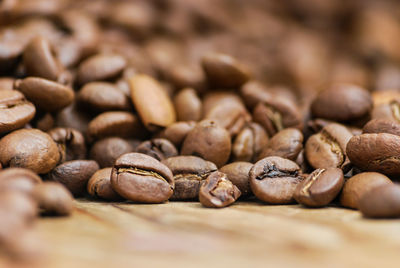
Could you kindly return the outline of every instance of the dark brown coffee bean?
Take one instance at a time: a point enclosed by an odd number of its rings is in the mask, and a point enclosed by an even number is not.
[[[162,161],[172,172],[174,177],[175,187],[173,194],[170,199],[173,200],[184,200],[197,199],[199,194],[199,190],[201,185],[209,174],[217,170],[217,168],[215,164],[211,162],[195,156],[174,156],[166,159]]]
[[[200,121],[202,114],[202,103],[195,90],[191,88],[185,88],[175,95],[174,100],[174,104],[177,115],[177,121]]]
[[[379,172],[389,176],[395,176],[400,175],[400,137],[396,135],[385,133],[374,134],[364,134],[351,138],[347,145],[347,154],[351,162],[356,166],[362,170]]]
[[[340,198],[340,202],[342,206],[349,208],[358,209],[359,201],[362,196],[369,191],[378,186],[392,184],[392,181],[387,177],[382,174],[374,172],[364,172],[356,175],[347,180],[344,185]]]
[[[256,123],[250,123],[241,130],[235,138],[232,145],[232,161],[247,161],[252,162],[256,161],[259,157],[259,155],[268,142],[268,137],[263,127]]]
[[[40,109],[46,111],[52,112],[60,110],[65,107],[69,105],[73,102],[74,98],[74,91],[70,88],[61,84],[52,81],[37,77],[29,77],[24,79],[15,81],[15,87],[25,95],[27,99],[31,101]]]
[[[37,114],[36,116],[31,123],[34,127],[42,131],[46,132],[53,128],[55,124],[55,120],[51,113],[47,113]]]
[[[219,167],[225,164],[228,160],[230,155],[231,147],[231,141],[229,133],[215,122],[212,120],[203,120],[196,125],[187,135],[183,143],[181,151],[181,155],[193,155],[201,157],[206,160],[210,161],[214,163]]]
[[[0,140],[0,148],[2,148],[2,152],[0,154],[0,161],[4,167],[21,167],[30,169],[39,174],[43,174],[47,173],[56,166],[60,158],[60,154],[57,145],[48,134],[36,129],[22,129],[13,132],[7,135]]]
[[[196,123],[197,122],[191,121],[187,121],[189,122],[176,122],[172,124],[166,128],[156,135],[156,137],[166,139],[170,141],[178,148],[180,147],[189,132],[195,127]]]
[[[307,141],[305,145],[305,151],[306,157],[311,166],[316,169],[321,168],[337,167],[341,168],[346,171],[349,169],[350,165],[349,160],[347,156],[346,150],[346,146],[349,141],[353,136],[351,132],[344,126],[339,124],[333,123],[323,128],[321,132],[311,136]]]
[[[249,172],[251,189],[255,196],[262,201],[273,204],[286,204],[294,202],[293,195],[298,184],[302,181],[300,168],[296,163],[290,160],[279,157],[267,157],[255,163]]]
[[[116,136],[124,138],[139,138],[143,136],[147,133],[143,126],[137,117],[133,114],[128,112],[116,111],[110,112],[105,112],[99,115],[90,121],[87,132],[88,137],[90,141],[92,141],[112,136]]]
[[[95,172],[99,169],[99,165],[95,161],[91,160],[75,160],[71,161],[68,161],[61,164],[54,168],[48,175],[49,179],[56,181],[65,185],[70,192],[75,196],[79,196],[83,195],[86,191],[86,186],[88,181]]]
[[[298,129],[290,128],[282,130],[276,134],[269,140],[267,144],[264,148],[259,157],[261,159],[270,156],[279,156],[283,158],[286,158],[290,160],[295,161],[303,148],[303,134]]]
[[[75,101],[73,104],[65,108],[56,114],[56,126],[63,127],[73,128],[81,132],[82,133],[86,133],[88,126],[89,123],[91,119],[89,115],[85,114],[76,104]]]
[[[172,173],[170,169],[160,162],[152,157],[138,153],[129,153],[123,155],[117,159],[114,165],[111,176],[111,183],[112,187],[118,194],[127,199],[133,201],[145,203],[160,203],[169,199],[173,192],[174,188],[174,182]]]
[[[318,96],[314,100],[311,106],[313,116],[341,122],[353,121],[362,118],[370,112],[372,108],[372,99],[368,91],[355,85],[345,84],[336,84],[320,92]]]
[[[241,197],[246,197],[252,193],[250,188],[249,179],[249,172],[250,170],[253,166],[253,164],[248,162],[234,162],[221,167],[219,171],[226,174],[229,180],[230,181],[239,189],[241,193]]]
[[[202,66],[206,75],[207,79],[211,85],[216,87],[229,88],[238,88],[247,81],[250,77],[250,73],[246,66],[245,66],[234,58],[228,55],[217,53],[209,53],[202,58]]]
[[[104,168],[99,170],[95,172],[89,180],[87,186],[87,190],[90,195],[94,197],[97,197],[102,198],[108,200],[119,200],[122,198],[112,189],[111,184],[111,176],[112,168],[110,167],[108,168]]]
[[[34,105],[25,99],[24,95],[18,91],[12,90],[0,90],[0,133],[8,132],[22,127],[30,121],[34,117],[36,110]]]
[[[77,100],[80,104],[86,108],[91,111],[92,110],[101,112],[106,111],[120,110],[129,111],[131,108],[131,104],[129,98],[119,89],[111,83],[101,82],[92,82],[87,84],[81,89],[77,95]]]
[[[136,149],[136,152],[145,154],[155,158],[156,159],[160,161],[165,159],[171,157],[178,155],[178,153],[174,145],[169,141],[168,140],[159,138],[159,139],[156,138],[151,140],[145,141],[138,145]]]
[[[57,81],[60,75],[63,71],[63,67],[58,60],[54,55],[49,41],[42,37],[33,38],[24,51],[23,56],[24,65],[26,69],[28,75],[35,76],[55,81]]]
[[[171,100],[162,87],[156,80],[149,76],[145,75],[136,75],[129,80],[131,91],[131,95],[132,101],[141,119],[146,128],[151,131],[156,131],[163,127],[166,127],[175,122],[176,118],[174,107]]]
[[[240,190],[229,180],[226,174],[217,171],[210,174],[200,188],[199,195],[199,200],[202,205],[206,207],[215,208],[220,208],[228,206],[235,202],[239,198],[241,194]]]
[[[77,78],[79,84],[85,84],[90,82],[97,81],[108,80],[116,77],[121,74],[127,63],[125,59],[122,56],[114,54],[97,54],[87,59],[80,64],[78,69]]]
[[[54,128],[47,132],[58,145],[60,151],[61,157],[60,162],[68,161],[72,160],[83,159],[86,157],[86,146],[84,136],[79,131],[72,128]]]
[[[36,185],[33,192],[33,197],[45,214],[48,214],[62,216],[66,216],[71,214],[73,210],[73,197],[70,193],[65,186],[57,182],[44,182],[44,183]]]
[[[294,197],[297,202],[303,205],[313,207],[321,207],[327,205],[338,195],[342,188],[344,183],[344,178],[342,170],[338,168],[328,168],[326,169],[317,169],[305,178],[297,187],[294,194]]]
[[[374,119],[370,121],[363,127],[363,133],[387,133],[396,135],[400,136],[400,123],[391,120],[385,119]]]
[[[129,153],[134,151],[134,147],[127,141],[121,138],[117,137],[110,137],[108,138],[102,139],[94,143],[90,151],[90,158],[94,160],[99,164],[101,168],[110,167],[114,165],[115,160],[119,157],[124,154]]]
[[[362,195],[359,201],[359,208],[362,213],[365,217],[374,218],[389,218],[400,217],[400,187],[397,183],[375,187],[369,191]]]

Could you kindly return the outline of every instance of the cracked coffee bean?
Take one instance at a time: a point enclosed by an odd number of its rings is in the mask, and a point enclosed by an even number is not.
[[[155,158],[156,159],[160,161],[164,160],[164,159],[178,155],[178,153],[174,145],[169,141],[165,139],[156,139],[158,138],[146,141],[145,141],[138,145],[136,149],[136,152],[145,154]]]

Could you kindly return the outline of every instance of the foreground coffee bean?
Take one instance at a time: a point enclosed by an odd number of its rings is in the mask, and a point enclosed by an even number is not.
[[[60,162],[68,161],[72,160],[83,159],[86,157],[86,146],[84,136],[79,131],[72,128],[55,128],[48,131],[48,133],[52,138],[58,145],[61,156]]]
[[[286,204],[294,202],[293,196],[297,186],[302,180],[300,167],[293,161],[279,157],[267,157],[255,163],[249,172],[251,189],[255,196],[262,201],[274,204]]]
[[[248,162],[234,162],[229,164],[228,164],[220,168],[219,171],[226,174],[228,179],[239,189],[241,193],[241,197],[246,197],[250,195],[252,193],[250,188],[249,179],[249,172],[250,170],[253,166],[253,164]]]
[[[173,194],[170,199],[173,200],[189,200],[198,198],[199,192],[200,187],[209,174],[217,170],[217,168],[215,164],[211,162],[195,156],[174,156],[176,157],[171,157],[164,160],[161,162],[164,164],[172,171],[175,184],[175,188]]]
[[[64,216],[70,215],[73,210],[73,197],[69,191],[62,184],[55,182],[45,182],[35,186],[33,193],[33,197],[45,214]]]
[[[113,190],[126,199],[137,202],[146,203],[160,203],[169,199],[173,193],[174,187],[174,181],[172,172],[169,168],[154,158],[144,154],[136,153],[129,153],[123,155],[116,160],[111,175],[111,183]]]
[[[202,205],[206,207],[215,208],[220,208],[228,206],[235,202],[239,198],[241,194],[240,190],[233,184],[228,180],[227,175],[221,172],[214,172],[209,175],[204,183],[200,188],[199,195],[199,200]]]
[[[178,153],[174,145],[169,141],[165,139],[156,139],[158,138],[146,141],[145,141],[138,145],[136,149],[136,152],[146,154],[153,157],[158,160],[160,161],[165,159],[171,157],[178,155]]]
[[[5,133],[22,127],[30,121],[31,121],[35,114],[36,110],[34,105],[25,99],[24,95],[18,91],[12,90],[0,90],[0,133]]]
[[[206,160],[210,161],[214,163],[219,167],[225,164],[228,160],[230,155],[231,149],[231,141],[229,133],[215,122],[212,120],[203,120],[196,125],[187,135],[183,143],[181,151],[181,155],[193,155],[201,157]]]
[[[373,172],[364,172],[356,175],[347,180],[344,185],[340,198],[340,202],[342,206],[355,209],[359,209],[359,201],[362,196],[369,191],[376,187],[383,185],[391,185],[392,181],[387,177],[379,173]]]
[[[18,215],[20,217],[24,220],[25,224],[30,224],[35,218],[38,213],[38,208],[37,204],[34,199],[28,195],[22,192],[16,191],[8,191],[6,192],[2,192],[0,196],[0,211],[5,211],[10,214]]]
[[[119,200],[122,198],[112,189],[111,182],[111,176],[112,168],[110,167],[108,168],[104,168],[99,170],[95,172],[89,180],[87,186],[87,190],[88,192],[91,196],[100,198],[108,200]]]
[[[375,171],[390,176],[395,176],[400,175],[400,136],[386,133],[380,133],[378,134],[364,134],[352,137],[348,143],[346,151],[349,158],[353,164],[362,170],[369,171]]]
[[[35,185],[39,184],[43,181],[37,174],[32,171],[28,169],[22,168],[7,168],[0,171],[0,192],[5,191],[19,191],[29,195],[32,194],[33,188],[34,190]]]
[[[0,162],[5,167],[21,167],[29,169],[39,174],[46,174],[56,166],[60,159],[60,154],[57,145],[49,135],[37,129],[21,129],[13,132],[7,135],[0,140],[0,148],[2,148],[2,152],[0,154]]]
[[[92,160],[75,160],[71,161],[68,161],[61,164],[54,168],[48,175],[49,179],[56,181],[63,184],[74,196],[82,196],[85,192],[87,183],[90,178],[99,168],[98,164]]]
[[[344,183],[344,178],[342,170],[338,168],[328,168],[326,169],[317,169],[305,178],[297,187],[294,194],[294,197],[297,202],[303,205],[313,207],[321,207],[327,205],[338,195],[342,188]]]
[[[297,129],[292,128],[288,128],[279,132],[272,137],[264,148],[259,157],[261,159],[270,156],[279,156],[283,158],[286,158],[290,160],[295,161],[303,148],[303,134]]]
[[[360,210],[365,217],[374,218],[389,218],[400,217],[400,186],[397,184],[390,184],[379,186],[374,188],[362,195],[359,201],[358,205]]]
[[[134,148],[131,143],[130,143],[124,139],[117,137],[110,137],[108,138],[102,139],[94,143],[90,151],[90,158],[94,160],[98,163],[101,168],[109,167],[113,166],[116,159],[122,155],[128,153],[133,152]]]
[[[365,124],[363,128],[363,133],[386,133],[393,134],[399,136],[400,136],[400,125],[398,122],[386,119],[374,119]]]

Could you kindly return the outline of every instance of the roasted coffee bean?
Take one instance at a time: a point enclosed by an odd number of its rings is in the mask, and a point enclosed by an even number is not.
[[[83,106],[90,111],[97,111],[101,112],[108,111],[120,110],[129,111],[131,108],[131,104],[129,98],[125,95],[123,91],[119,89],[111,83],[101,82],[92,82],[86,84],[79,92],[77,95],[77,101]]]
[[[298,184],[302,181],[300,168],[296,163],[290,160],[279,157],[267,157],[255,163],[249,173],[251,189],[255,196],[262,201],[273,204],[286,204],[294,202],[293,195]]]
[[[362,195],[358,203],[359,208],[362,213],[365,217],[374,218],[389,218],[400,217],[400,186],[397,184],[391,184],[387,185],[384,185],[372,188],[371,190]]]
[[[15,84],[15,88],[22,92],[28,100],[32,101],[38,108],[45,111],[52,112],[60,110],[69,105],[73,102],[74,98],[74,92],[71,88],[55,82],[53,81],[37,77],[29,77],[21,80],[17,80]]]
[[[86,157],[86,146],[84,136],[79,131],[72,128],[54,128],[47,132],[58,145],[61,156],[60,162],[68,161],[72,160],[83,159]]]
[[[247,67],[234,58],[228,55],[219,53],[209,53],[202,58],[202,66],[206,75],[207,79],[211,85],[216,87],[229,88],[238,88],[247,81],[250,77],[250,73]]]
[[[71,160],[63,163],[55,167],[48,175],[49,179],[56,181],[63,184],[74,196],[79,196],[83,195],[86,191],[87,182],[95,172],[99,169],[99,165],[95,161],[91,160]]]
[[[37,114],[31,123],[34,127],[42,131],[46,132],[48,131],[54,127],[55,123],[54,117],[49,113],[48,113]]]
[[[400,101],[398,100],[393,100],[393,101],[374,106],[374,107],[371,113],[371,118],[374,119],[382,119],[391,120],[396,122],[400,122]]]
[[[283,158],[286,158],[290,160],[295,161],[303,148],[303,134],[298,129],[290,128],[282,130],[276,134],[269,140],[267,144],[264,148],[259,157],[261,159],[270,156],[279,156]]]
[[[14,85],[15,79],[10,77],[0,77],[0,90],[12,90],[14,89]]]
[[[90,158],[94,160],[98,163],[101,168],[109,167],[113,166],[116,159],[122,155],[128,153],[133,152],[134,148],[131,143],[121,138],[117,137],[108,137],[110,138],[105,138],[98,141],[94,143],[90,151]]]
[[[174,85],[176,89],[189,88],[193,88],[198,92],[202,92],[206,89],[205,80],[205,75],[200,67],[196,65],[195,66],[184,64],[180,65],[174,65],[170,68],[166,68],[163,72],[167,81]]]
[[[0,191],[20,191],[29,195],[32,194],[35,185],[41,183],[42,179],[38,175],[32,171],[28,169],[22,168],[7,168],[0,171]]]
[[[171,142],[178,148],[180,147],[187,135],[195,126],[197,122],[191,121],[183,122],[185,121],[181,122],[176,122],[172,124],[166,128],[156,135],[156,137],[163,138],[168,140]]]
[[[30,121],[34,117],[36,110],[34,105],[25,99],[24,95],[18,91],[12,90],[0,90],[0,133],[8,132],[22,127]]]
[[[88,126],[89,123],[91,119],[89,115],[85,114],[76,104],[75,101],[73,104],[65,108],[56,114],[56,121],[55,123],[57,127],[64,127],[73,128],[81,132],[82,133],[86,133]]]
[[[219,167],[225,164],[228,160],[230,155],[231,147],[231,141],[229,133],[225,129],[218,125],[215,121],[211,120],[203,120],[196,125],[187,135],[183,143],[181,151],[181,155],[193,155],[201,157],[206,160],[210,161],[214,163]]]
[[[239,198],[241,194],[240,190],[229,180],[226,174],[217,171],[210,174],[200,188],[199,193],[199,200],[202,205],[206,207],[215,208],[220,208],[228,206],[235,202]]]
[[[73,197],[70,193],[65,186],[59,183],[49,181],[51,182],[45,182],[41,184],[36,185],[33,192],[33,198],[38,204],[45,214],[57,215],[62,216],[66,216],[71,214],[73,210]]]
[[[169,141],[165,139],[159,138],[160,139],[157,138],[146,141],[145,141],[138,145],[136,149],[136,152],[148,155],[160,161],[165,159],[171,157],[178,155],[178,153],[174,145]]]
[[[108,80],[116,77],[121,74],[127,63],[125,59],[122,56],[114,54],[97,54],[87,59],[80,64],[78,69],[77,78],[79,84],[85,84],[90,82],[97,81]]]
[[[191,88],[185,88],[175,95],[174,100],[174,104],[177,115],[177,121],[200,121],[202,114],[202,103],[195,90]]]
[[[215,164],[211,162],[195,156],[174,156],[176,157],[171,157],[164,160],[161,162],[164,164],[172,171],[175,184],[175,188],[173,194],[170,199],[173,200],[184,200],[197,199],[199,195],[199,190],[201,185],[209,174],[217,170],[217,168]]]
[[[123,155],[116,160],[111,175],[111,183],[113,190],[126,199],[137,202],[146,203],[160,203],[169,199],[173,193],[174,187],[174,180],[171,170],[166,166],[157,160],[150,156],[138,153],[129,153]]]
[[[245,84],[241,87],[240,92],[241,96],[247,107],[255,107],[258,103],[266,101],[268,102],[274,97],[272,92],[265,85],[260,82],[253,80],[251,80]]]
[[[307,141],[305,145],[305,151],[306,157],[311,166],[316,169],[321,168],[337,167],[342,168],[345,172],[349,170],[350,166],[349,160],[347,156],[346,150],[346,146],[349,141],[353,136],[351,132],[344,126],[339,124],[333,123],[323,128],[321,132],[311,136]]]
[[[320,132],[323,128],[331,124],[336,122],[334,121],[325,119],[317,118],[318,119],[311,120],[307,122],[307,126],[312,132],[316,133]],[[358,135],[362,134],[362,129],[360,128],[349,125],[342,125],[344,126],[354,135]]]
[[[48,134],[36,129],[20,129],[22,130],[17,130],[7,135],[0,140],[0,148],[2,148],[0,155],[0,161],[3,167],[21,167],[30,169],[39,174],[43,174],[47,173],[54,168],[60,159],[60,154],[57,145]]]
[[[149,76],[145,75],[136,75],[129,80],[131,91],[131,95],[132,101],[143,123],[148,130],[152,131],[156,131],[163,127],[166,127],[175,122],[176,118],[174,107],[171,100],[162,87],[158,82]]]
[[[18,191],[6,191],[1,193],[0,198],[0,211],[5,211],[11,214],[17,215],[23,219],[26,224],[30,223],[34,220],[38,213],[38,208],[37,204],[34,199],[28,195],[22,192]]]
[[[124,138],[139,138],[147,134],[147,133],[143,126],[137,117],[133,114],[128,112],[116,111],[110,112],[105,112],[99,115],[90,121],[87,132],[88,137],[90,141],[92,141],[112,136],[116,136]]]
[[[111,176],[112,168],[110,167],[108,168],[104,168],[99,170],[95,172],[89,180],[87,186],[87,190],[90,195],[94,197],[97,197],[108,200],[118,200],[122,198],[112,189],[111,184]]]
[[[229,180],[230,181],[239,189],[241,193],[241,197],[246,197],[250,195],[251,191],[249,181],[249,172],[250,170],[253,166],[253,164],[248,162],[234,162],[229,164],[228,164],[220,168],[219,171],[226,174]]]
[[[25,49],[23,55],[23,61],[28,75],[35,76],[55,81],[57,81],[59,77],[63,71],[63,67],[58,60],[54,55],[49,41],[42,37],[37,37],[31,40],[31,41]]]
[[[347,122],[357,120],[367,115],[372,110],[372,99],[368,91],[355,85],[345,84],[336,84],[320,92],[318,96],[314,100],[311,106],[311,110],[314,117],[323,118],[341,122]]]
[[[326,169],[317,169],[305,178],[297,187],[294,193],[294,197],[297,202],[303,205],[313,207],[321,207],[327,205],[338,195],[342,188],[344,183],[344,176],[342,170],[338,168],[328,168]]]
[[[379,186],[384,185],[392,184],[392,181],[387,177],[382,174],[374,172],[364,172],[356,175],[347,180],[344,185],[342,192],[340,196],[340,202],[342,206],[349,208],[358,209],[359,205],[360,198],[366,193],[374,188]]]
[[[227,103],[233,106],[243,106],[243,102],[238,94],[235,93],[230,91],[212,91],[207,93],[206,93],[203,98],[203,114],[206,114],[211,110],[218,106],[223,105]]]
[[[232,145],[232,161],[248,161],[252,162],[256,161],[259,157],[259,155],[268,142],[268,137],[263,127],[256,123],[250,123],[245,126],[238,134],[235,138]]]
[[[363,133],[387,133],[396,135],[400,136],[400,123],[391,120],[385,119],[374,119],[365,124],[363,128]]]
[[[364,134],[352,137],[348,142],[346,151],[349,158],[352,163],[353,164],[362,170],[367,171],[374,171],[382,173],[389,176],[395,176],[400,175],[400,137],[396,135],[385,133],[380,133],[378,134],[375,133],[371,134]]]

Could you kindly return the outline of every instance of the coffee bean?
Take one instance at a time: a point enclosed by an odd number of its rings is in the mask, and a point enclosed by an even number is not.
[[[200,99],[197,95],[195,90],[191,88],[185,88],[175,95],[174,100],[174,104],[177,115],[177,121],[200,121],[202,114],[202,104]]]
[[[181,151],[181,155],[193,155],[201,157],[206,160],[210,161],[214,163],[219,167],[223,165],[228,161],[231,149],[231,141],[229,133],[215,122],[212,120],[203,120],[196,125],[187,135],[183,143]]]
[[[138,145],[137,149],[136,147],[136,152],[148,155],[160,161],[165,159],[171,157],[178,155],[178,153],[174,145],[169,141],[165,139],[156,139],[158,138],[146,141],[145,141]]]
[[[0,161],[4,167],[21,167],[30,169],[39,174],[43,174],[47,173],[54,168],[60,159],[60,154],[57,145],[48,134],[36,129],[20,129],[22,130],[17,130],[7,135],[0,140],[0,148],[2,148],[2,152],[0,154]]]
[[[400,186],[397,184],[389,184],[372,188],[371,190],[362,195],[358,203],[359,208],[362,213],[365,217],[374,218],[389,218],[400,217]]]
[[[298,184],[302,181],[300,168],[296,163],[290,160],[279,157],[267,157],[255,163],[249,173],[251,189],[255,196],[262,201],[273,204],[286,204],[294,202],[293,195]]]
[[[241,96],[247,107],[255,107],[258,103],[263,102],[265,101],[270,102],[271,99],[274,98],[273,93],[263,84],[257,81],[253,80],[252,80],[250,81],[249,81],[241,87],[240,92]]]
[[[44,213],[53,215],[66,216],[71,214],[73,209],[73,197],[69,191],[62,184],[55,182],[44,182],[44,183],[36,185],[33,192],[33,197],[43,211]]]
[[[230,181],[228,179],[226,174],[217,171],[210,174],[204,183],[200,188],[199,195],[199,199],[201,204],[206,207],[215,208],[220,208],[228,206],[235,202],[239,198],[241,194],[240,190]]]
[[[30,121],[34,117],[36,110],[34,105],[25,99],[24,95],[18,91],[12,90],[0,90],[0,133],[8,132],[22,127]]]
[[[116,160],[111,175],[111,183],[113,190],[126,199],[137,202],[146,203],[160,203],[169,199],[173,193],[174,187],[174,181],[172,173],[170,169],[160,162],[152,157],[138,153],[129,153],[123,155]]]
[[[109,168],[104,168],[99,170],[95,172],[89,180],[87,186],[87,190],[90,195],[94,197],[97,197],[102,198],[108,200],[119,200],[122,198],[112,189],[111,182],[111,175],[112,169],[111,167]]]
[[[174,85],[176,89],[189,88],[194,88],[197,92],[201,92],[205,90],[206,85],[205,84],[205,75],[200,67],[196,65],[195,66],[191,65],[183,64],[181,65],[174,65],[169,68],[164,69],[164,74],[167,81]]]
[[[384,119],[393,121],[398,122],[400,121],[400,101],[398,100],[394,100],[388,103],[385,103],[374,106],[374,107],[371,113],[371,118],[374,119]]]
[[[23,219],[26,224],[31,223],[35,218],[38,213],[38,207],[35,201],[28,195],[22,192],[18,191],[7,191],[1,193],[0,198],[0,211],[5,211],[11,214],[17,215]]]
[[[176,118],[174,107],[171,100],[158,82],[149,76],[145,75],[136,75],[129,80],[131,91],[131,95],[132,101],[143,123],[148,130],[152,131],[156,131],[163,127],[166,127],[175,122]]]
[[[86,146],[84,136],[79,131],[72,128],[54,128],[47,132],[58,145],[61,157],[60,162],[68,161],[72,160],[83,159],[86,157]]]
[[[378,186],[392,184],[391,180],[387,177],[382,174],[374,172],[364,172],[356,175],[347,180],[344,185],[342,192],[340,196],[340,202],[342,206],[349,208],[358,209],[359,201],[362,196],[369,191]]]
[[[0,77],[0,90],[12,90],[14,89],[14,85],[15,79],[11,77]]]
[[[101,168],[110,167],[114,165],[115,160],[119,157],[124,154],[129,153],[134,151],[134,147],[127,141],[121,138],[117,137],[108,137],[110,138],[105,138],[98,141],[94,143],[90,151],[90,158],[94,160],[98,163]]]
[[[268,141],[268,137],[263,127],[256,123],[250,123],[245,126],[238,134],[234,139],[232,146],[232,161],[248,161],[253,162],[258,159],[261,152],[266,145]]]
[[[365,124],[363,128],[363,133],[387,133],[396,135],[400,136],[400,124],[395,121],[390,120],[386,119],[374,119]]]
[[[248,162],[234,162],[229,164],[228,164],[220,168],[219,171],[226,174],[228,179],[239,189],[241,193],[241,197],[246,197],[250,195],[252,193],[250,188],[249,179],[249,172],[250,170],[253,166],[253,164]]]
[[[63,184],[74,196],[79,196],[83,195],[86,191],[86,186],[88,181],[95,172],[99,169],[99,165],[95,161],[91,160],[71,160],[63,163],[54,168],[48,175],[49,179],[56,181]]]
[[[36,114],[35,118],[33,119],[31,123],[33,126],[33,127],[45,132],[46,132],[53,128],[55,124],[55,120],[51,113],[41,113],[40,114]]]
[[[226,103],[228,103],[233,106],[243,106],[243,102],[238,94],[235,93],[230,91],[223,91],[219,90],[221,91],[214,91],[208,92],[204,95],[203,100],[203,114],[206,114],[211,110],[218,106],[223,105]]]
[[[294,197],[297,202],[303,205],[313,207],[320,207],[328,205],[334,198],[338,195],[342,188],[344,183],[344,178],[342,170],[338,168],[329,168],[325,169],[317,169],[305,178],[297,187],[294,193]]]
[[[295,161],[303,148],[303,134],[298,129],[290,128],[282,130],[273,136],[268,142],[259,156],[259,160],[260,159],[270,156],[279,156],[283,158],[286,158],[290,160]]]
[[[38,175],[32,171],[28,169],[22,168],[7,168],[0,171],[0,192],[5,191],[20,191],[28,195],[32,194],[35,185],[41,183],[42,179]]]
[[[82,133],[86,133],[88,126],[89,123],[91,119],[89,115],[85,114],[79,107],[78,108],[75,102],[73,104],[65,108],[58,112],[55,119],[56,119],[56,126],[63,127],[73,128],[81,132]]]
[[[180,148],[184,140],[189,132],[195,127],[196,123],[197,122],[191,121],[183,122],[185,121],[181,122],[176,122],[172,124],[157,134],[156,137],[166,139],[173,143],[177,148]]]
[[[362,170],[367,171],[374,171],[382,173],[389,176],[395,176],[400,174],[400,137],[396,135],[385,133],[374,134],[364,134],[351,138],[347,145],[347,155],[353,164]]]
[[[164,160],[161,162],[164,164],[172,171],[175,184],[175,188],[173,194],[170,199],[173,200],[184,200],[197,199],[199,194],[199,190],[201,185],[209,174],[217,170],[217,168],[215,164],[211,162],[195,156],[174,156],[176,157],[171,157]]]

